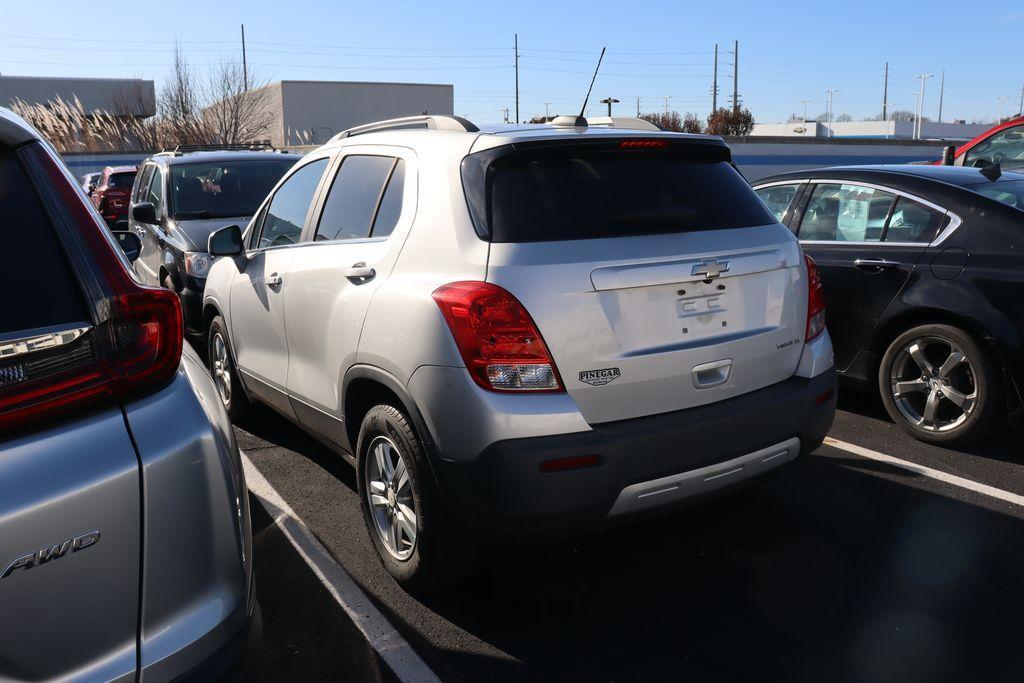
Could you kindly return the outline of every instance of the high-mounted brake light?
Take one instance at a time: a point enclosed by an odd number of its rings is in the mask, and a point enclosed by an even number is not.
[[[619,146],[623,149],[654,149],[669,147],[669,141],[658,139],[630,139],[621,141]]]
[[[42,175],[48,187],[53,190],[59,209],[79,236],[91,269],[96,275],[101,292],[94,306],[94,324],[64,351],[44,362],[56,371],[32,373],[39,366],[34,354],[27,354],[23,363],[4,368],[18,381],[0,382],[0,433],[51,420],[74,411],[90,408],[105,400],[126,400],[154,390],[166,384],[177,371],[181,355],[183,326],[180,300],[172,291],[139,285],[128,273],[113,241],[58,160],[42,144],[30,144],[21,151],[25,161]]]
[[[433,297],[440,308],[469,372],[478,385],[488,390],[499,391],[562,391],[561,383],[553,360],[534,322],[522,304],[511,294],[497,285],[476,281],[466,281],[444,285],[433,292]]]
[[[826,328],[826,309],[823,285],[816,264],[810,256],[805,254],[804,256],[806,263],[808,278],[808,302],[805,335],[805,343],[810,342],[821,334]]]

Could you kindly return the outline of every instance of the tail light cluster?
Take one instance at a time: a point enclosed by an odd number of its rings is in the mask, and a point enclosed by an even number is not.
[[[562,387],[553,359],[536,325],[522,304],[511,294],[497,285],[475,281],[449,283],[434,291],[433,295],[449,327],[467,368],[476,383],[485,389],[495,391],[561,391]]]
[[[806,262],[808,277],[808,303],[805,336],[805,343],[810,342],[821,334],[826,328],[826,309],[823,285],[816,265],[812,258],[805,253],[804,257]]]
[[[172,291],[141,286],[128,274],[124,260],[116,253],[119,248],[86,204],[80,192],[53,154],[39,143],[23,149],[23,159],[41,174],[56,198],[58,207],[78,236],[83,258],[100,291],[93,297],[94,325],[79,340],[51,353],[57,354],[37,372],[28,372],[27,368],[39,366],[34,354],[27,354],[22,369],[12,365],[10,375],[21,379],[0,384],[0,433],[53,419],[77,410],[88,409],[104,401],[123,401],[155,390],[170,380],[177,370],[182,350],[183,323],[180,301]],[[83,353],[83,345],[91,346],[91,352]]]

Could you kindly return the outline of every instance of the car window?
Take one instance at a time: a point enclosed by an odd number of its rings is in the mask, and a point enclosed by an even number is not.
[[[19,294],[4,297],[4,303],[0,310],[0,334],[50,327],[60,324],[90,320],[87,309],[44,208],[14,153],[0,148],[0,229],[0,239],[5,247],[0,252],[0,291]]]
[[[711,145],[628,139],[622,140],[498,148],[466,156],[462,163],[463,185],[478,234],[494,242],[520,243],[546,241],[599,239],[639,235],[766,226],[777,222],[736,169],[729,163],[728,150]]]
[[[1024,167],[1024,124],[1004,130],[975,145],[965,153],[963,165],[968,166],[986,165],[996,163],[1005,168],[1011,168]]]
[[[258,249],[297,243],[300,238],[304,222],[317,187],[328,163],[328,158],[321,158],[307,164],[295,172],[279,187],[269,205],[260,229],[260,236],[257,243]]]
[[[273,158],[210,162],[176,163],[170,169],[171,206],[175,218],[182,219],[198,218],[202,219],[252,216],[267,195],[284,174],[295,164],[296,156],[278,155]]]
[[[888,214],[895,198],[895,194],[874,188],[853,184],[840,184],[822,183],[815,186],[798,231],[798,239],[807,241],[872,242],[881,240]]]
[[[136,173],[134,171],[130,172],[124,172],[114,173],[108,178],[107,187],[113,189],[117,189],[130,190],[134,182]]]
[[[405,164],[404,160],[398,159],[384,194],[381,200],[371,232],[372,237],[384,237],[390,235],[396,226],[402,211],[404,192]]]
[[[786,185],[776,185],[755,190],[756,193],[761,199],[779,222],[784,222],[787,217],[787,212],[800,187],[800,184],[788,184]]]
[[[904,197],[899,197],[892,212],[885,235],[885,242],[904,242],[927,243],[933,240],[945,218],[945,213],[936,210]]]
[[[154,205],[157,216],[160,216],[162,211],[163,195],[162,173],[157,169],[152,176],[147,195],[146,200]]]
[[[145,166],[138,178],[138,183],[135,189],[135,193],[133,199],[136,202],[146,201],[145,198],[149,190],[149,184],[154,170],[154,166],[150,164]]]
[[[316,232],[316,240],[335,240],[364,238],[369,236],[371,228],[384,187],[396,162],[394,157],[362,155],[351,155],[344,158],[331,186]]]
[[[1010,180],[984,183],[968,186],[972,191],[1017,209],[1024,211],[1024,180]]]

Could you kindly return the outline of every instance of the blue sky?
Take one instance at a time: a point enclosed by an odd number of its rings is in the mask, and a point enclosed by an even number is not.
[[[666,95],[671,109],[706,116],[711,106],[712,50],[719,43],[719,103],[725,103],[732,89],[732,40],[740,40],[739,89],[743,103],[763,122],[779,121],[802,110],[801,100],[810,99],[809,116],[824,111],[827,88],[837,89],[833,111],[863,118],[880,112],[884,62],[890,62],[889,98],[891,108],[914,110],[915,73],[936,74],[927,84],[925,114],[935,119],[938,110],[939,74],[946,69],[943,119],[995,120],[1001,95],[1005,97],[1004,113],[1017,112],[1024,78],[1021,44],[1024,37],[1024,10],[1019,2],[970,3],[945,1],[896,3],[871,1],[791,2],[591,2],[587,3],[387,2],[363,3],[253,0],[243,3],[182,0],[167,2],[74,3],[40,1],[5,3],[0,26],[0,73],[8,75],[140,76],[161,82],[169,70],[174,41],[179,40],[188,60],[199,72],[222,57],[239,53],[239,24],[245,22],[249,60],[266,80],[295,79],[355,80],[454,83],[456,112],[484,124],[501,121],[503,107],[513,108],[513,32],[520,35],[521,118],[544,113],[546,101],[552,114],[578,111],[601,46],[609,48],[591,100],[614,96],[622,101],[614,111],[623,115],[634,113],[638,96],[643,111],[663,110]]]

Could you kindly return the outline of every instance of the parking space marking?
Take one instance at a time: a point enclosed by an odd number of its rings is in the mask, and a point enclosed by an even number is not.
[[[901,459],[860,446],[835,439],[831,437],[825,437],[824,444],[862,457],[889,464],[903,469],[984,495],[1016,505],[1024,507],[1024,496],[1000,489],[939,470]]]
[[[397,677],[403,681],[432,682],[441,681],[380,612],[347,573],[334,559],[287,503],[266,479],[246,454],[241,452],[242,461],[249,490],[258,498],[279,528],[330,593]]]

